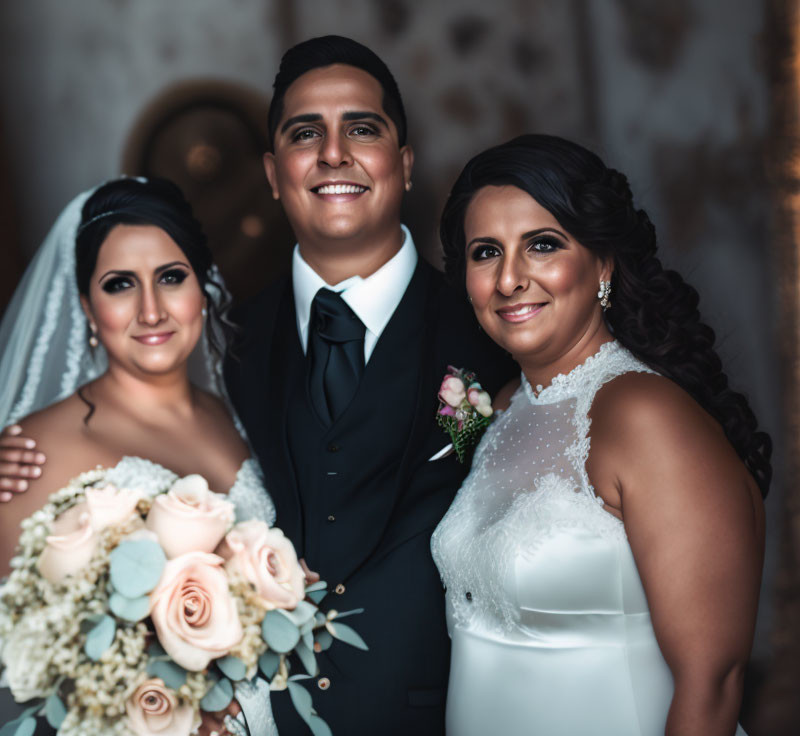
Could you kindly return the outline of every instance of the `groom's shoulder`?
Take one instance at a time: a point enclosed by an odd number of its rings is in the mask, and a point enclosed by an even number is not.
[[[263,325],[264,321],[275,314],[282,300],[290,286],[290,280],[288,276],[282,276],[269,284],[257,293],[238,304],[231,311],[228,318],[240,328],[246,331],[254,327]]]

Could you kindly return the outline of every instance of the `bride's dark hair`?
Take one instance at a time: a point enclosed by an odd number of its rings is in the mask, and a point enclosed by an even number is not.
[[[655,228],[644,211],[634,207],[632,194],[626,176],[606,166],[599,157],[579,145],[557,137],[542,135],[524,135],[476,155],[461,172],[445,205],[440,228],[447,276],[456,287],[464,290],[466,262],[464,224],[466,210],[474,194],[482,187],[512,185],[526,192],[552,215],[580,244],[599,255],[613,258],[611,306],[604,316],[615,338],[646,364],[677,383],[720,423],[727,437],[765,496],[772,476],[770,460],[772,447],[769,435],[757,429],[757,421],[745,397],[729,388],[719,355],[714,348],[714,331],[702,321],[698,309],[699,294],[674,270],[665,270],[657,256]]]

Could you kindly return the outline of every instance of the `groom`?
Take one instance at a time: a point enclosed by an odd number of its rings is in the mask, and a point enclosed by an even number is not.
[[[406,120],[400,92],[388,68],[372,51],[350,39],[330,36],[302,42],[285,53],[276,78],[268,122],[271,147],[263,160],[274,197],[282,203],[297,238],[290,277],[275,284],[239,311],[244,340],[226,366],[226,384],[262,468],[277,510],[277,523],[331,590],[322,605],[340,611],[365,608],[352,622],[371,649],[367,653],[339,643],[318,656],[320,674],[309,684],[317,711],[336,734],[443,734],[449,655],[442,586],[430,554],[430,535],[448,507],[467,470],[453,455],[432,459],[450,441],[435,422],[438,388],[449,364],[474,370],[491,393],[513,374],[510,362],[480,333],[466,299],[446,286],[440,273],[418,257],[411,234],[400,222],[401,197],[412,185],[413,152],[406,139]],[[284,693],[273,693],[273,707],[281,736],[308,733]]]
[[[448,364],[473,370],[492,395],[515,372],[511,361],[480,332],[464,295],[447,287],[440,273],[418,257],[411,234],[400,222],[401,197],[412,185],[413,152],[406,140],[406,119],[398,86],[385,64],[371,50],[347,38],[330,36],[308,40],[285,52],[276,78],[268,122],[271,149],[263,159],[274,197],[282,203],[297,238],[290,277],[276,283],[236,312],[242,340],[226,361],[225,376],[229,393],[265,474],[280,525],[311,568],[330,584],[323,609],[366,609],[352,623],[370,647],[368,653],[337,643],[318,656],[319,676],[302,682],[312,691],[315,708],[337,736],[443,735],[449,652],[442,587],[430,553],[430,538],[468,470],[453,455],[440,452],[450,441],[435,422],[438,389]],[[0,489],[13,489],[41,458],[7,449],[25,440],[3,435],[0,446]],[[284,692],[271,694],[280,736],[309,733]]]

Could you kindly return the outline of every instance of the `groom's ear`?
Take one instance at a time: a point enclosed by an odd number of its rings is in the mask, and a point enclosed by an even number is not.
[[[263,162],[266,175],[272,190],[272,195],[275,200],[280,200],[280,194],[277,182],[276,168],[275,163],[275,158],[274,154],[270,152],[266,152],[263,157]]]

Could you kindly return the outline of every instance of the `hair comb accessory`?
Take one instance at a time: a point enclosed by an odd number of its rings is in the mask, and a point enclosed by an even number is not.
[[[80,233],[92,224],[97,221],[104,218],[121,212],[121,210],[112,210],[105,212],[101,213],[91,218],[87,221],[79,226],[77,233]]]

